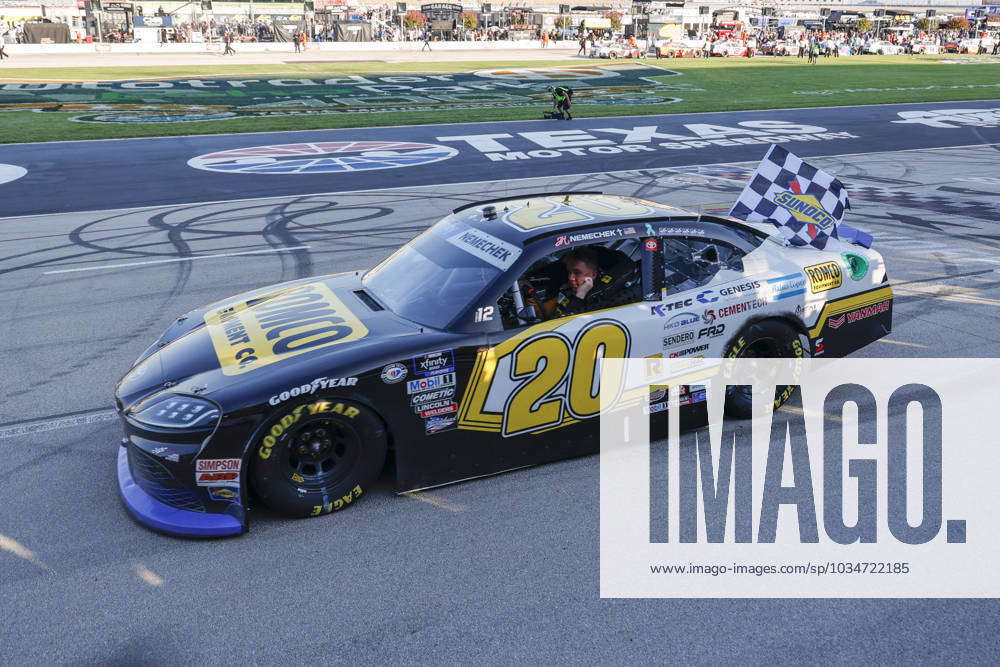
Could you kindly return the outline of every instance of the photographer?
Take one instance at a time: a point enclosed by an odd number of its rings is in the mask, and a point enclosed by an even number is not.
[[[553,101],[553,116],[559,116],[568,120],[572,119],[570,108],[571,110],[573,91],[569,87],[563,86],[557,86],[555,87],[549,86],[547,90],[551,94]]]

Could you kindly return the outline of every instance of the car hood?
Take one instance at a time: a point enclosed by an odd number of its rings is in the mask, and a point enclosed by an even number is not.
[[[348,375],[378,363],[379,346],[390,356],[399,345],[387,345],[388,340],[419,335],[424,329],[381,308],[363,289],[358,274],[351,273],[305,279],[247,292],[187,313],[172,324],[117,386],[116,394],[122,408],[161,389],[210,397],[225,408],[258,393],[303,380],[303,376],[336,373]]]

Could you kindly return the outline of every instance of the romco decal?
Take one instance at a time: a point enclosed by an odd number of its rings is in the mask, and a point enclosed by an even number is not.
[[[186,78],[104,82],[13,82],[0,84],[0,110],[27,110],[75,114],[73,120],[101,123],[172,123],[253,117],[395,113],[488,108],[547,107],[551,99],[546,87],[556,80],[574,88],[574,104],[659,104],[680,101],[663,93],[673,90],[698,90],[684,86],[666,85],[654,79],[678,73],[638,64],[579,67],[555,67],[514,70],[483,70],[475,72],[433,75],[392,74],[381,76],[348,76],[329,78]]]
[[[840,265],[837,261],[831,261],[820,264],[809,266],[804,269],[809,279],[811,292],[817,293],[840,287],[842,284],[843,274]]]
[[[368,330],[361,322],[324,283],[311,283],[263,301],[258,298],[227,303],[205,315],[205,321],[223,373],[227,375],[238,375],[307,352],[360,339],[368,335]]]
[[[301,174],[338,173],[399,168],[429,164],[454,157],[459,152],[454,148],[432,144],[397,141],[337,141],[259,146],[222,151],[198,156],[188,161],[189,166],[202,170],[229,173],[254,174]]]

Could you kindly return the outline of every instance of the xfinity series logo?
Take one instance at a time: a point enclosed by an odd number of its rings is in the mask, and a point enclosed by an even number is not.
[[[415,375],[424,376],[431,376],[454,371],[454,359],[452,350],[446,350],[417,357],[412,360]]]

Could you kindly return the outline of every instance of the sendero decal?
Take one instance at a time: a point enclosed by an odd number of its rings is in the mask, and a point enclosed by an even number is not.
[[[318,142],[257,146],[209,153],[192,158],[187,163],[193,168],[208,171],[245,174],[290,175],[351,172],[390,169],[425,165],[454,157],[459,153],[456,148],[434,144],[400,141],[357,141]]]
[[[252,305],[242,300],[228,303],[205,315],[205,322],[223,373],[227,375],[239,375],[311,351],[364,338],[369,331],[362,323],[325,284],[318,282],[305,285]]]
[[[811,293],[818,293],[841,287],[843,279],[842,271],[838,262],[833,261],[823,263],[806,267],[805,271],[809,279]]]
[[[473,230],[469,229],[447,238],[448,242],[465,251],[498,268],[504,270],[510,267],[519,257],[521,253],[521,248],[480,230]]]

